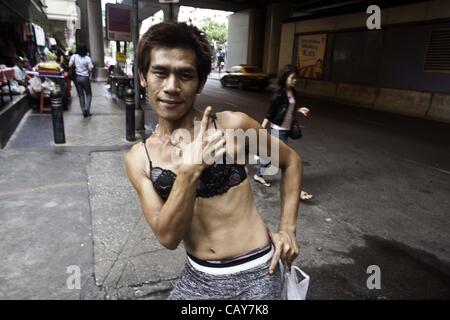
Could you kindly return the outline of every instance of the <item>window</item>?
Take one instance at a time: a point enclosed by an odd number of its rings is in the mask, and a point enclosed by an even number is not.
[[[434,30],[430,33],[424,66],[424,71],[450,72],[450,28],[446,29]]]

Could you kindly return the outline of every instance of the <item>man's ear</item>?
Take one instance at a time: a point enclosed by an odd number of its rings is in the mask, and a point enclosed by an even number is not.
[[[147,87],[147,82],[145,78],[141,72],[139,72],[139,77],[141,86],[143,87]]]

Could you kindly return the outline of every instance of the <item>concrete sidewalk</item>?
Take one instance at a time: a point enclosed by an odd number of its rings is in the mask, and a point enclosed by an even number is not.
[[[185,259],[182,246],[174,251],[166,250],[158,243],[141,213],[137,197],[126,176],[123,163],[123,154],[132,144],[125,140],[125,109],[122,101],[114,102],[102,83],[93,83],[92,117],[84,119],[74,90],[71,108],[64,115],[67,144],[59,146],[53,144],[51,116],[31,113],[26,116],[7,146],[0,155],[0,181],[0,299],[164,299],[177,279]],[[449,297],[449,277],[431,266],[437,260],[435,251],[415,248],[400,250],[402,242],[395,246],[380,238],[366,235],[355,221],[340,218],[333,206],[321,201],[319,196],[310,202],[302,204],[298,225],[301,254],[297,261],[311,276],[309,299],[372,299],[421,297],[423,288],[430,291],[426,297]],[[272,230],[276,228],[279,217],[279,177],[274,177],[272,188],[266,188],[250,180],[257,206],[264,220]],[[381,292],[366,289],[367,266],[371,264],[399,265],[398,269],[383,274],[383,284],[391,284]],[[67,272],[70,266],[78,267],[81,272],[81,288],[70,289],[66,282],[72,274]],[[321,164],[307,168],[308,174],[317,178],[331,179],[335,173],[317,171]],[[155,115],[146,106],[146,128],[154,128]],[[324,151],[317,145],[311,157],[322,159]],[[322,196],[333,200],[336,190],[322,190]],[[438,241],[447,235],[430,235],[430,241]],[[254,167],[248,166],[249,178],[254,174]],[[438,258],[447,257],[445,247],[441,254],[437,254]],[[402,239],[397,235],[391,235],[395,239]],[[344,197],[339,201],[350,201]]]
[[[54,145],[51,115],[29,112],[6,147],[0,154],[2,165],[0,169],[0,203],[0,249],[2,261],[0,268],[0,299],[80,299],[127,298],[143,296],[155,291],[155,298],[172,286],[171,280],[175,279],[178,271],[172,264],[173,256],[160,253],[161,249],[141,215],[135,193],[127,179],[123,165],[123,154],[132,144],[125,140],[125,110],[123,101],[113,101],[103,83],[92,83],[93,98],[90,118],[83,119],[75,89],[72,94],[72,105],[64,114],[66,145]],[[66,272],[69,266],[80,267],[82,284],[80,289],[68,289],[66,282],[71,274]],[[140,279],[133,279],[128,273],[130,267]],[[149,266],[159,268],[160,272],[148,270]],[[185,258],[181,250],[174,255]],[[151,288],[147,290],[143,285],[151,282]]]
[[[41,114],[30,111],[24,118],[6,147],[0,153],[0,162],[6,164],[0,167],[0,250],[2,262],[0,266],[0,299],[164,299],[179,275],[184,262],[185,255],[182,247],[174,251],[165,250],[155,238],[140,210],[137,196],[126,176],[123,161],[124,154],[133,143],[125,141],[125,108],[123,100],[113,100],[104,83],[92,83],[93,97],[91,111],[93,117],[83,118],[75,90],[73,90],[71,107],[64,114],[66,143],[58,146],[53,143],[52,119],[50,114]],[[81,288],[69,289],[67,283],[71,268],[75,267],[81,271]],[[147,130],[154,128],[156,118],[148,105],[144,105]]]

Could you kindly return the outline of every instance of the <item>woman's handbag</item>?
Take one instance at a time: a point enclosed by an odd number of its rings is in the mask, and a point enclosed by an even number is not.
[[[76,82],[76,55],[72,56],[73,58],[73,63],[71,67],[69,67],[69,76],[70,80],[73,80],[71,81]]]
[[[73,66],[69,68],[69,76],[70,80],[74,81],[75,83],[76,79],[76,72],[75,65],[73,65]]]
[[[296,140],[302,138],[302,132],[301,128],[296,119],[294,119],[291,126],[291,130],[289,132],[289,138]]]
[[[292,265],[290,270],[287,270],[284,264],[280,260],[281,282],[281,300],[305,300],[307,293],[309,285],[309,280],[311,278],[298,267]],[[304,277],[300,282],[299,280],[300,276]]]

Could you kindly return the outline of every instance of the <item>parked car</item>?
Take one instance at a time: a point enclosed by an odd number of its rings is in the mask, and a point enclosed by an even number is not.
[[[269,84],[270,77],[268,73],[263,73],[258,67],[247,65],[241,65],[237,66],[233,66],[230,70],[227,70],[225,75],[220,80],[223,87],[237,87],[242,90],[246,88],[255,87],[264,90]]]

